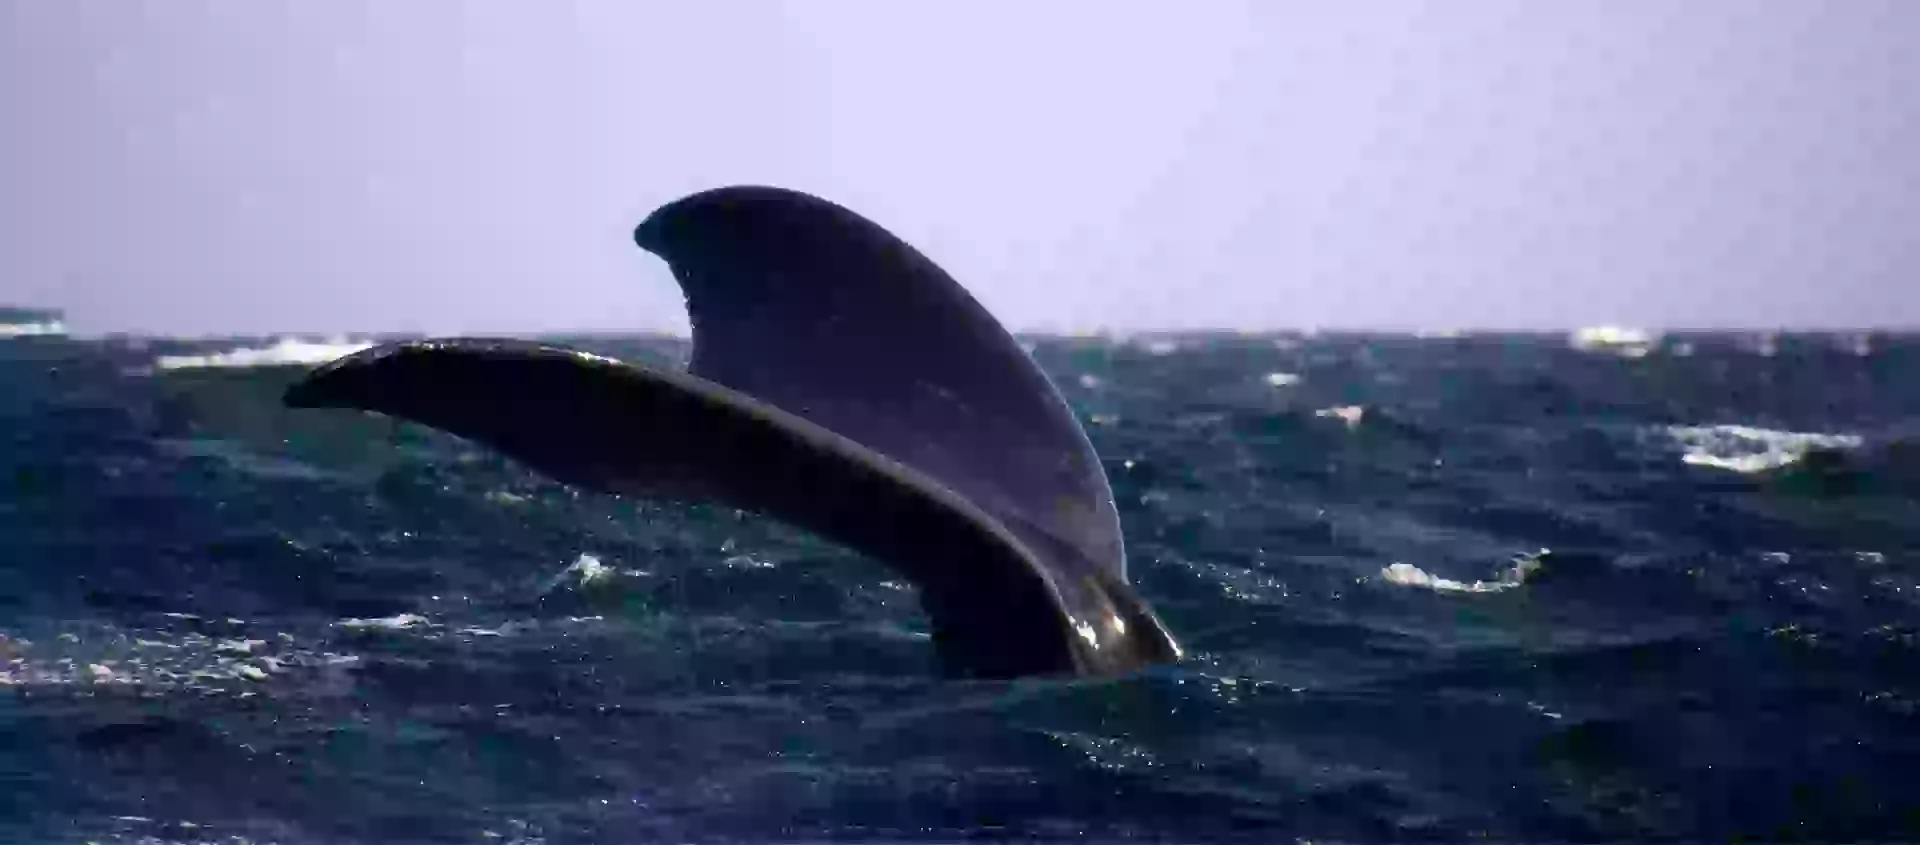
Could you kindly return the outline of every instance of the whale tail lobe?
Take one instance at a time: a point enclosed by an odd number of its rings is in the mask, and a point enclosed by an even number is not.
[[[895,567],[918,587],[950,674],[995,677],[1047,674],[1105,675],[1178,659],[1180,647],[1128,581],[1117,510],[1097,454],[1059,392],[1000,324],[933,261],[879,226],[827,200],[784,189],[744,186],[701,192],[661,207],[635,229],[636,244],[666,260],[686,296],[695,345],[688,372],[624,363],[557,346],[515,340],[463,338],[380,345],[320,367],[287,391],[289,406],[357,408],[406,419],[478,441],[562,482],[608,492],[719,501],[805,527]]]

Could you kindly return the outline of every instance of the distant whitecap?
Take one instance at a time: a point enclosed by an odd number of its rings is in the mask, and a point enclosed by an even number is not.
[[[1629,358],[1639,358],[1649,354],[1658,343],[1658,336],[1646,330],[1612,325],[1601,325],[1576,329],[1569,337],[1569,344],[1572,348],[1583,351],[1614,354]]]
[[[0,323],[0,338],[32,337],[37,336],[63,336],[67,334],[67,329],[64,323],[57,321],[38,321],[36,322],[8,323]]]
[[[1800,460],[1812,449],[1853,449],[1862,445],[1862,438],[1855,435],[1780,431],[1741,425],[1714,425],[1710,426],[1670,426],[1665,429],[1668,436],[1683,450],[1682,461],[1691,465],[1710,467],[1743,473],[1756,473],[1784,467]]]
[[[1357,406],[1339,406],[1316,410],[1315,416],[1321,418],[1328,418],[1339,419],[1350,429],[1357,428],[1365,417],[1365,407]]]
[[[322,363],[369,348],[371,343],[340,338],[319,342],[304,341],[296,338],[282,338],[269,346],[239,347],[222,352],[198,355],[159,356],[153,366],[160,370],[171,370],[197,368],[239,368],[304,365]]]

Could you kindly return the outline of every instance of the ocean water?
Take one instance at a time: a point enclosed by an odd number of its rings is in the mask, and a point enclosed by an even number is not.
[[[279,409],[281,386],[343,348],[259,339],[189,342],[23,336],[0,341],[0,842],[511,843],[853,840],[1504,841],[1915,840],[1920,832],[1920,486],[1920,338],[1891,335],[1561,336],[1234,336],[1032,340],[1032,350],[1081,413],[1118,492],[1134,581],[1181,639],[1191,659],[1115,681],[966,684],[937,679],[914,594],[883,567],[799,532],[727,509],[581,495],[450,437],[373,416]],[[590,338],[574,342],[623,357],[673,361],[686,351],[671,340]]]

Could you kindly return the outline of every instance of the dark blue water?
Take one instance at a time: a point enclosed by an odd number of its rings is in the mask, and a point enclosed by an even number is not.
[[[450,437],[372,417],[279,410],[276,395],[298,368],[158,368],[156,358],[244,345],[0,340],[0,832],[3,841],[375,843],[1018,839],[1659,841],[1920,839],[1920,491],[1912,438],[1920,412],[1920,338],[1669,338],[1643,358],[1571,349],[1563,337],[1323,337],[1038,342],[1034,352],[1080,409],[1117,489],[1135,579],[1191,653],[1186,664],[1119,681],[957,684],[936,679],[915,597],[882,567],[794,531],[727,510],[577,495]],[[672,344],[600,340],[586,344],[627,357],[676,357]]]

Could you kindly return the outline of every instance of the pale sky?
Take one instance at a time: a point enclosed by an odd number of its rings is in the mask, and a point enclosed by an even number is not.
[[[187,0],[0,0],[0,301],[66,306],[77,330],[192,334],[348,331],[508,332],[685,329],[682,301],[663,263],[631,245],[630,230],[652,208],[691,190],[763,182],[817,193],[879,221],[941,262],[1014,330],[1359,327],[1557,328],[1606,322],[1657,327],[1914,327],[1920,316],[1920,0],[1418,0],[1190,2],[579,2]]]

